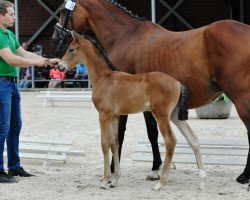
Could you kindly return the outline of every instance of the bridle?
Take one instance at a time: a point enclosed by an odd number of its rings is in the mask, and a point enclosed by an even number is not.
[[[56,31],[58,36],[59,36],[58,40],[58,44],[56,45],[56,49],[58,52],[61,48],[65,39],[70,38],[71,36],[71,32],[67,27],[70,19],[71,23],[73,29],[73,24],[72,13],[74,9],[76,2],[75,4],[75,0],[66,0],[65,9],[66,9],[66,13],[65,20],[63,24],[63,26],[58,23],[54,26],[55,31]]]

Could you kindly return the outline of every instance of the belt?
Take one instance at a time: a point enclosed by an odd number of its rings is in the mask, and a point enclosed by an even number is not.
[[[8,81],[12,82],[17,83],[17,77],[4,76],[0,76],[0,81]]]

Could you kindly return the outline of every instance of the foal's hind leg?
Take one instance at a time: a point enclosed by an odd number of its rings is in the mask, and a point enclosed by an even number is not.
[[[164,164],[162,170],[162,175],[161,175],[159,183],[155,186],[155,190],[159,190],[167,183],[167,179],[168,177],[171,164],[176,144],[176,138],[172,131],[169,120],[166,122],[165,118],[160,118],[162,119],[157,119],[159,127],[163,137],[166,151],[165,153],[165,157]]]
[[[171,120],[177,127],[186,139],[193,150],[195,155],[197,164],[199,171],[200,184],[199,188],[201,189],[205,189],[205,184],[207,177],[202,160],[201,152],[200,151],[200,147],[199,143],[198,138],[192,130],[186,121],[180,121],[178,118],[178,111],[176,108],[173,113],[171,115]]]
[[[148,138],[151,144],[153,156],[153,165],[151,170],[147,176],[146,180],[158,180],[159,178],[159,171],[160,167],[162,164],[162,162],[158,145],[158,132],[157,123],[154,117],[151,112],[147,111],[145,112],[143,112],[146,124],[147,130]]]
[[[163,137],[166,151],[165,153],[165,157],[164,164],[162,168],[162,175],[161,175],[159,183],[155,186],[155,190],[159,190],[166,184],[167,180],[173,155],[176,144],[176,138],[172,131],[170,124],[170,117],[165,109],[167,109],[164,105],[158,106],[160,105],[156,105],[154,110],[154,106],[151,106],[151,110],[156,119],[161,133]]]
[[[121,174],[120,167],[118,152],[118,130],[119,118],[117,117],[113,117],[112,121],[114,137],[114,141],[111,141],[111,150],[113,155],[114,165],[114,170],[113,179],[112,179],[110,187],[116,187]]]

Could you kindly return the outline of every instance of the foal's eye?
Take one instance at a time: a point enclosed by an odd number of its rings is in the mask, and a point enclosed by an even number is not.
[[[69,53],[75,52],[74,51],[74,49],[69,49]]]

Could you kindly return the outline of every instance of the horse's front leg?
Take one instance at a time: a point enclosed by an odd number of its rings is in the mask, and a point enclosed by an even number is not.
[[[186,121],[180,121],[178,118],[177,110],[176,110],[172,113],[171,118],[171,120],[176,126],[180,131],[186,139],[193,150],[195,155],[197,164],[199,171],[200,184],[199,189],[205,189],[205,183],[207,179],[207,175],[203,165],[201,153],[198,138],[192,130],[191,128]]]
[[[118,146],[119,148],[118,139],[118,131],[119,117],[113,117],[112,121],[114,140],[112,137],[111,144],[111,149],[113,156],[114,164],[114,168],[113,179],[112,179],[110,187],[116,187],[121,174],[119,159],[118,152]]]
[[[158,145],[158,132],[157,123],[154,117],[151,112],[147,111],[145,112],[143,112],[146,124],[148,138],[151,144],[153,156],[153,165],[151,170],[148,174],[146,178],[146,180],[159,180],[159,171],[162,164],[162,162]]]
[[[112,138],[113,137],[114,139],[112,124],[112,116],[110,116],[104,113],[105,114],[103,114],[99,112],[99,118],[101,133],[101,145],[103,153],[104,159],[104,173],[100,188],[105,189],[107,189],[109,180],[110,180],[111,176],[110,163],[109,165],[110,160],[109,155],[110,146]]]

